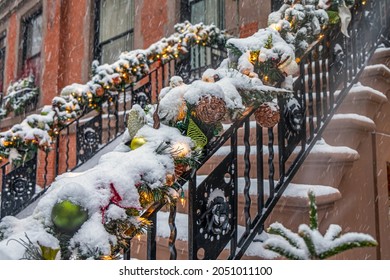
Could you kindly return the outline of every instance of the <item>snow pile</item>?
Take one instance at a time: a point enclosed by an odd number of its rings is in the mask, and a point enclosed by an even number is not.
[[[60,238],[52,219],[52,210],[55,204],[62,201],[68,200],[75,204],[80,206],[88,212],[89,218],[69,240],[69,249],[76,254],[91,257],[110,254],[112,246],[117,245],[117,236],[106,231],[105,224],[118,219],[129,219],[130,223],[135,225],[139,222],[139,216],[135,215],[129,218],[126,213],[126,209],[134,209],[138,211],[144,209],[140,201],[139,186],[145,184],[151,189],[160,188],[166,184],[167,173],[174,174],[174,160],[171,153],[162,153],[157,151],[162,143],[184,143],[190,147],[193,146],[191,139],[181,135],[177,129],[162,125],[157,131],[146,125],[138,131],[136,137],[142,137],[146,140],[145,144],[138,148],[129,152],[111,152],[103,155],[97,166],[81,173],[68,173],[58,176],[48,191],[38,204],[32,215],[24,219],[19,220],[13,217],[5,217],[0,224],[0,231],[4,239],[0,244],[0,257],[7,258],[20,258],[24,251],[21,244],[17,242],[9,242],[10,239],[21,238],[26,234],[33,242],[47,240],[53,240],[49,245],[54,248],[58,247]],[[7,252],[18,252],[13,255]]]

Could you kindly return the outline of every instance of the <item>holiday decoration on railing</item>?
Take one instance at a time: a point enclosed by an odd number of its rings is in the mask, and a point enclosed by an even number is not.
[[[272,128],[273,127],[278,123],[280,119],[280,115],[279,108],[276,103],[266,102],[261,105],[254,113],[256,122],[262,127],[268,128]]]
[[[14,112],[17,116],[25,111],[27,107],[37,103],[39,94],[39,90],[36,86],[34,80],[34,76],[30,75],[30,76],[20,79],[17,81],[12,83],[8,88],[4,98],[0,107],[0,119],[7,117],[10,112]]]
[[[281,87],[287,76],[296,73],[298,67],[295,58],[294,48],[285,41],[276,30],[270,28],[262,29],[250,37],[241,39],[229,39],[227,45],[229,56],[229,66],[235,68],[251,78],[260,78],[263,84],[272,86]]]
[[[352,17],[350,9],[355,3],[355,0],[326,0],[328,1],[323,1],[322,6],[327,9],[328,9],[327,12],[329,16],[329,23],[332,24],[336,24],[341,23],[341,32],[347,37],[349,37],[348,30],[347,30]]]
[[[134,105],[129,114],[127,128],[120,149],[104,154],[96,166],[82,173],[66,173],[57,177],[51,188],[39,202],[32,215],[22,220],[12,217],[5,217],[0,224],[0,238],[7,242],[11,239],[22,238],[26,233],[34,247],[41,244],[53,251],[60,249],[62,259],[115,259],[119,253],[129,248],[131,238],[145,232],[152,223],[141,216],[151,204],[158,202],[164,204],[175,203],[184,193],[177,182],[189,171],[196,168],[203,154],[203,148],[221,132],[223,120],[236,120],[245,109],[257,108],[257,120],[263,127],[272,127],[278,122],[280,115],[278,108],[272,101],[277,95],[289,96],[291,92],[291,76],[297,69],[294,45],[296,41],[287,42],[275,26],[261,30],[247,39],[232,39],[228,40],[229,58],[217,69],[208,69],[200,80],[187,85],[178,77],[171,78],[170,86],[161,91],[158,106],[146,105],[147,114],[139,105]],[[111,65],[93,65],[93,79],[85,85],[74,84],[62,90],[62,96],[54,99],[51,107],[46,107],[41,114],[31,116],[18,126],[14,126],[11,130],[0,134],[0,155],[9,156],[13,149],[19,154],[22,149],[50,148],[51,136],[58,134],[59,129],[78,116],[88,107],[100,110],[103,103],[112,98],[110,89],[123,89],[124,85],[132,82],[147,74],[149,70],[148,65],[157,61],[163,63],[188,51],[188,47],[199,44],[219,43],[226,37],[215,26],[207,27],[201,24],[192,25],[187,22],[177,26],[178,33],[155,44],[146,50],[123,53],[118,61]],[[305,28],[315,36],[319,35],[317,25],[325,22],[322,11],[317,11],[313,5],[316,1],[305,1],[312,4],[293,4],[293,1],[286,0],[289,18],[292,22],[290,28],[298,33]],[[226,221],[229,214],[225,198],[217,193],[208,202],[208,209],[204,217],[209,232],[227,234],[231,228]],[[33,147],[24,146],[29,142]]]
[[[309,225],[305,224],[300,225],[296,234],[279,223],[275,223],[271,224],[267,231],[271,235],[265,241],[263,245],[265,249],[271,250],[288,259],[300,260],[311,259],[325,259],[350,249],[359,247],[376,246],[378,245],[374,238],[367,234],[351,232],[342,235],[342,229],[339,225],[331,224],[324,235],[319,232],[317,208],[313,191],[309,191],[308,195],[310,206],[309,218],[310,222]]]
[[[273,28],[279,32],[284,40],[295,47],[296,56],[299,57],[304,53],[309,46],[309,44],[318,39],[322,34],[323,29],[325,29],[328,23],[329,18],[327,12],[319,6],[319,0],[286,0],[284,5],[277,11],[270,14],[268,19],[268,23],[272,29]]]
[[[46,125],[42,128],[31,126],[26,120],[7,131],[0,133],[0,158],[8,158],[10,154],[22,159],[27,159],[22,155],[33,152],[40,148],[46,151],[54,140],[47,136],[54,136],[58,134],[61,128],[79,116],[88,109],[102,110],[103,103],[112,101],[112,90],[119,90],[145,76],[149,73],[149,65],[159,61],[165,63],[174,59],[180,59],[182,54],[187,54],[191,47],[198,45],[206,46],[217,45],[223,46],[228,38],[227,34],[214,25],[205,25],[201,23],[193,25],[187,21],[174,26],[177,32],[167,38],[162,39],[145,50],[136,50],[122,53],[117,61],[111,64],[100,65],[96,60],[92,63],[93,78],[85,84],[73,84],[65,87],[61,92],[61,96],[53,98],[51,107],[47,105],[40,114],[32,115],[36,119],[43,118]],[[180,110],[178,118],[184,118],[185,112]],[[7,115],[8,111],[0,109],[0,119],[2,114]],[[26,83],[25,81],[14,84],[18,86]],[[30,84],[31,77],[26,80]]]

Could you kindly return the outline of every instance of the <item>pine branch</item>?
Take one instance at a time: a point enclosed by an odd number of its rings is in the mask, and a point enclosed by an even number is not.
[[[309,200],[309,205],[310,209],[309,213],[310,221],[310,229],[315,230],[319,229],[318,228],[318,216],[316,203],[315,199],[315,195],[313,191],[314,190],[309,190],[308,194]]]
[[[328,229],[324,236],[325,239],[331,241],[335,240],[336,238],[340,237],[342,230],[342,229],[339,225],[331,224]]]
[[[340,244],[340,245],[336,247],[326,251],[318,255],[318,258],[321,259],[325,259],[345,251],[350,249],[364,247],[374,247],[378,245],[376,241],[375,240],[373,241],[365,240],[367,241],[357,241],[346,243]]]
[[[301,239],[299,235],[291,231],[283,226],[282,224],[278,223],[275,223],[271,224],[267,231],[269,234],[273,234],[278,235],[282,237],[291,245],[299,249],[301,244],[297,244],[300,242],[296,242],[300,239]]]
[[[299,227],[299,229],[298,234],[301,236],[304,241],[312,259],[316,259],[317,258],[317,254],[316,249],[312,235],[312,230],[305,224],[304,224]]]
[[[268,243],[264,245],[265,250],[266,249],[272,251],[290,260],[304,260],[304,258],[302,258],[296,254],[293,253],[293,252],[286,250],[286,247],[284,246],[280,246],[276,244],[272,244]]]

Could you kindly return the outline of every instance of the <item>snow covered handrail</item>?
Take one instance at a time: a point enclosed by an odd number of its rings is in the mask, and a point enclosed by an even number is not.
[[[96,60],[93,64],[93,78],[85,84],[73,84],[65,87],[62,91],[60,96],[53,98],[52,104],[44,107],[40,115],[34,115],[27,118],[20,124],[13,126],[10,130],[0,133],[0,163],[2,157],[8,158],[11,150],[23,153],[27,151],[35,151],[37,147],[43,150],[48,150],[52,143],[51,138],[57,135],[63,127],[76,118],[80,118],[84,112],[92,109],[99,110],[104,102],[111,99],[111,91],[121,91],[127,85],[132,84],[151,73],[149,67],[157,62],[163,65],[172,60],[179,60],[188,53],[190,48],[198,45],[203,46],[224,45],[229,36],[214,25],[192,24],[187,21],[175,25],[176,33],[153,44],[145,50],[136,50],[122,53],[117,61],[111,64],[99,65]]]

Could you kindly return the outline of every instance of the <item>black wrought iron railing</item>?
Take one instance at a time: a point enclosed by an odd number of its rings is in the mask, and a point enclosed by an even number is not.
[[[188,55],[179,60],[172,60],[166,63],[158,62],[151,66],[151,71],[145,76],[134,83],[125,85],[121,89],[107,90],[110,96],[109,100],[102,105],[102,110],[98,112],[86,107],[81,115],[60,129],[57,133],[51,152],[47,153],[40,151],[30,160],[15,169],[9,162],[1,167],[2,177],[0,218],[9,215],[15,215],[43,194],[55,177],[65,172],[74,170],[92,159],[91,158],[117,138],[122,135],[126,127],[126,114],[132,107],[134,103],[143,106],[147,104],[156,102],[158,92],[164,87],[168,86],[170,78],[175,75],[181,76],[185,82],[189,83],[195,79],[199,79],[204,71],[210,67],[217,67],[226,56],[226,51],[217,46],[197,46],[190,49]]]
[[[349,29],[350,39],[339,32],[339,25],[327,30],[322,38],[315,42],[300,59],[300,70],[294,81],[294,93],[292,98],[279,97],[278,101],[282,116],[278,126],[274,128],[264,129],[250,121],[255,109],[248,109],[242,117],[230,126],[226,131],[207,146],[201,166],[218,151],[224,157],[202,182],[198,182],[197,170],[193,170],[182,181],[188,180],[188,208],[184,210],[188,213],[188,255],[183,258],[194,259],[215,259],[219,258],[240,259],[263,231],[265,222],[285,190],[322,134],[338,108],[354,84],[358,82],[360,76],[382,38],[389,35],[390,22],[388,16],[390,12],[390,4],[387,0],[369,1],[362,0],[356,3],[352,9],[352,19]],[[157,213],[162,208],[161,204],[156,203],[145,212],[143,216],[152,220],[153,226],[147,236],[147,259],[155,259],[157,255]],[[177,259],[176,239],[178,231],[187,229],[177,228],[175,219],[177,212],[176,206],[170,206],[168,222],[170,229],[169,243],[170,259]],[[130,250],[123,256],[128,260],[132,255]],[[256,147],[252,146],[249,139],[256,139]],[[238,220],[244,216],[240,226]]]

